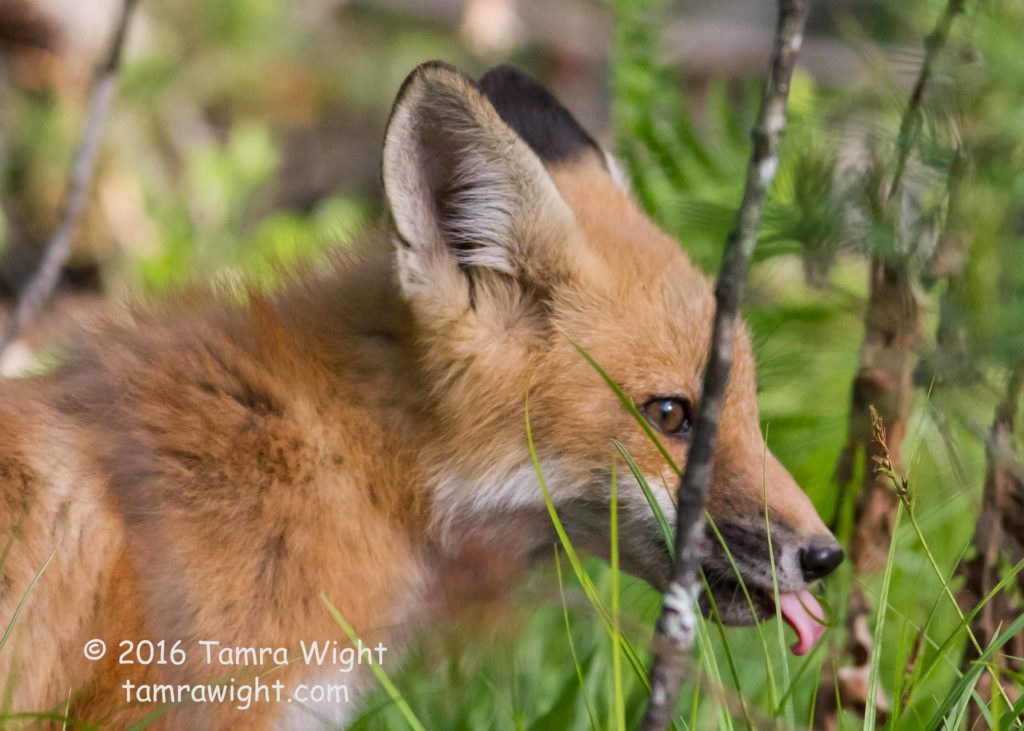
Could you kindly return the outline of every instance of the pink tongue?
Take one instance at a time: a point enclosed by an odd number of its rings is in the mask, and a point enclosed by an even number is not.
[[[797,640],[790,648],[795,655],[805,655],[821,637],[826,629],[824,625],[825,614],[817,600],[807,590],[794,593],[783,593],[779,595],[779,608],[783,618],[794,630],[797,635]]]

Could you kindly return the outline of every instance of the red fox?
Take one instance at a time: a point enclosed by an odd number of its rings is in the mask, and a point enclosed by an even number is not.
[[[413,70],[398,94],[386,131],[382,166],[388,221],[377,234],[270,293],[188,292],[158,304],[114,313],[69,344],[58,365],[43,375],[0,381],[0,519],[5,537],[0,600],[4,621],[18,613],[0,659],[5,712],[56,714],[108,727],[124,727],[150,715],[167,728],[306,728],[343,723],[353,706],[329,695],[342,678],[355,697],[372,681],[365,664],[346,674],[339,657],[381,660],[413,630],[452,614],[469,601],[504,593],[537,557],[550,556],[555,534],[525,437],[526,396],[537,458],[573,544],[607,555],[614,438],[626,445],[672,521],[674,479],[663,456],[576,346],[588,352],[622,388],[677,463],[684,465],[709,344],[714,304],[710,282],[634,202],[614,162],[545,88],[515,69],[498,66],[476,83],[449,65],[433,61]],[[793,478],[768,450],[760,431],[750,339],[741,332],[721,420],[708,507],[754,600],[752,614],[724,549],[709,534],[703,566],[724,621],[743,625],[775,614],[764,510],[770,517],[781,613],[798,633],[794,651],[805,652],[822,633],[808,587],[840,564],[843,552]],[[638,485],[619,469],[620,552],[623,568],[662,588],[672,565],[658,521]],[[320,596],[328,598],[360,638],[357,657]]]

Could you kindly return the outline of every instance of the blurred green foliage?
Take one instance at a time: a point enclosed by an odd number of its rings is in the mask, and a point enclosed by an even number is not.
[[[895,160],[895,137],[908,95],[879,64],[864,81],[841,88],[820,87],[804,73],[794,79],[783,161],[764,220],[745,313],[756,339],[763,420],[770,445],[806,489],[826,519],[840,510],[842,531],[849,531],[849,505],[838,505],[831,477],[846,437],[849,386],[856,371],[863,326],[867,254],[906,257],[931,288],[920,292],[927,314],[923,358],[948,344],[934,340],[941,308],[957,311],[973,376],[932,370],[918,391],[904,452],[917,501],[916,516],[944,577],[935,576],[918,536],[906,524],[896,539],[886,627],[881,646],[880,682],[889,698],[907,698],[889,723],[892,728],[926,728],[954,682],[966,638],[956,614],[944,597],[944,585],[969,550],[985,467],[984,441],[1008,371],[1024,358],[1021,155],[1024,151],[1024,59],[1010,58],[1022,17],[1019,3],[974,4],[956,24],[950,48],[940,56],[894,221],[881,205]],[[614,0],[615,44],[611,66],[617,149],[643,205],[708,271],[714,271],[739,201],[761,83],[710,83],[701,125],[680,90],[678,70],[663,66],[660,29],[669,7],[659,0]],[[588,604],[570,589],[573,642],[587,682],[580,689],[555,606],[530,613],[523,638],[486,653],[470,646],[448,665],[448,677],[427,683],[423,676],[441,660],[417,655],[404,679],[414,707],[428,725],[452,728],[591,728],[584,695],[589,695],[604,726],[612,727],[611,644]],[[847,565],[826,582],[826,599],[838,614],[827,643],[805,659],[784,657],[768,642],[774,682],[769,681],[757,629],[732,629],[709,637],[717,662],[700,657],[683,714],[690,728],[773,726],[782,718],[803,727],[810,726],[817,688],[843,646],[843,618],[853,579]],[[629,581],[624,591],[627,632],[636,647],[646,648],[659,600],[645,585]],[[939,2],[872,4],[917,44],[943,8]],[[963,260],[962,273],[936,274],[937,250],[953,242]],[[642,685],[627,675],[627,725],[636,724],[646,699]],[[393,728],[394,716],[369,710],[362,728]],[[882,577],[857,579],[875,605]],[[845,17],[844,32],[856,38],[873,30]],[[595,561],[588,568],[609,592],[608,568]],[[861,728],[860,718],[850,711],[840,716],[841,728]],[[715,665],[724,679],[722,688],[707,679]],[[970,160],[963,170],[952,171],[958,153]],[[907,663],[919,641],[922,648],[912,671]],[[729,654],[735,659],[736,674],[727,671]]]
[[[892,170],[896,132],[907,94],[866,39],[917,49],[943,6],[938,0],[879,0],[837,15],[828,31],[861,48],[870,71],[866,78],[839,88],[823,87],[799,70],[794,81],[782,164],[766,213],[747,296],[746,317],[756,338],[762,415],[770,446],[804,486],[826,519],[840,511],[849,530],[849,505],[838,505],[831,477],[846,436],[849,388],[862,335],[867,253],[909,256],[925,283],[926,331],[934,334],[941,318],[964,337],[953,345],[969,369],[924,371],[905,448],[924,534],[943,571],[951,576],[970,545],[984,469],[984,438],[1008,371],[1024,359],[1024,59],[1019,50],[1024,4],[1011,0],[970,1],[938,63],[895,221],[886,219],[879,201]],[[140,211],[124,213],[109,235],[121,243],[107,274],[109,288],[161,289],[195,277],[253,277],[269,283],[285,265],[347,241],[374,220],[378,192],[372,185],[384,116],[403,77],[416,63],[439,56],[473,71],[483,67],[447,29],[357,7],[331,29],[275,0],[180,0],[147,4],[149,43],[125,69],[99,175],[135,192]],[[644,206],[707,271],[714,271],[738,203],[762,81],[708,80],[700,110],[681,88],[680,71],[663,63],[663,21],[673,9],[666,0],[609,0],[615,39],[609,64],[616,149]],[[554,569],[543,565],[517,594],[519,607],[466,637],[427,636],[413,646],[395,682],[425,726],[440,729],[590,729],[586,695],[601,725],[613,725],[611,642],[575,580],[566,578],[567,617],[585,685],[581,688],[572,658]],[[925,637],[909,702],[892,722],[892,728],[924,728],[955,680],[965,638],[913,531],[899,534],[880,676],[890,698],[903,684],[907,661],[919,636]],[[844,641],[839,628],[807,659],[784,658],[770,642],[767,661],[777,670],[787,663],[793,688],[770,687],[756,628],[744,628],[708,637],[724,688],[708,682],[708,656],[702,655],[685,696],[687,728],[746,727],[740,697],[755,729],[776,725],[782,696],[791,696],[794,724],[808,726],[818,683]],[[6,103],[2,191],[13,207],[57,199],[82,116],[79,101],[30,93]],[[639,581],[623,578],[623,629],[645,658],[661,597]],[[372,692],[356,729],[403,729],[404,720],[383,692]],[[359,160],[332,161],[330,144],[354,137],[374,171],[348,187],[336,175],[366,168]],[[826,582],[825,596],[841,617],[853,580],[846,566]],[[635,725],[646,699],[639,681],[626,674],[627,725]],[[954,246],[964,266],[954,277],[935,263],[944,246]],[[605,596],[612,585],[604,563],[586,562]],[[934,367],[945,344],[930,336],[920,351]],[[879,577],[866,577],[863,587],[870,598],[878,596]],[[846,714],[842,728],[859,728],[860,720]],[[898,61],[916,69],[917,53]],[[0,216],[0,242],[11,232]],[[534,57],[526,48],[519,57],[529,66]]]

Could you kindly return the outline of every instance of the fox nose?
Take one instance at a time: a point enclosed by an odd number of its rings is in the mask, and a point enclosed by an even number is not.
[[[843,561],[844,551],[831,539],[827,544],[823,543],[813,543],[800,550],[800,565],[805,580],[812,581],[828,575]]]

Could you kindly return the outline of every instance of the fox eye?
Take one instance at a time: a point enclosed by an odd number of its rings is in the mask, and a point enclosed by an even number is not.
[[[688,400],[680,397],[656,397],[650,399],[643,404],[641,411],[649,422],[666,435],[681,436],[688,435],[692,428],[691,411],[691,406]]]

